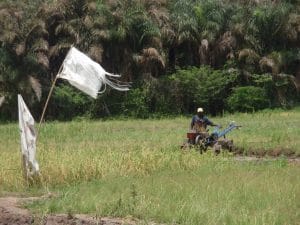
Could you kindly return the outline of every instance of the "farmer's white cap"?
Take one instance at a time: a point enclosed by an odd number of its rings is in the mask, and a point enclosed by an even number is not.
[[[197,111],[197,113],[202,112],[204,112],[203,108],[198,108]]]

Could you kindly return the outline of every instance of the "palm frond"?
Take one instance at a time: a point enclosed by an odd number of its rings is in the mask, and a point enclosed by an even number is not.
[[[17,38],[20,30],[19,23],[18,24],[19,17],[16,16],[15,13],[16,10],[14,10],[8,7],[3,7],[5,8],[0,9],[0,41],[4,43],[12,44]]]
[[[0,35],[0,41],[5,43],[12,44],[18,36],[18,33],[14,31],[10,30],[12,31],[5,30],[7,31],[5,31],[1,34]]]
[[[208,65],[209,63],[209,43],[207,39],[203,39],[201,42],[201,45],[199,47],[199,51],[198,51],[200,59],[200,64]]]
[[[35,23],[31,29],[27,34],[26,36],[29,37],[48,37],[48,32],[46,28],[46,23],[44,21],[40,20],[36,22]]]
[[[253,63],[251,64],[258,62],[260,58],[260,57],[254,50],[250,49],[243,49],[239,51],[238,55],[238,59],[240,62]]]
[[[163,45],[161,38],[157,37],[151,37],[150,40],[150,46],[152,46],[156,48],[162,49]]]
[[[144,59],[144,57],[140,55],[137,54],[133,54],[132,56],[133,62],[135,62],[137,64],[142,64]]]
[[[275,60],[267,57],[264,57],[259,61],[259,65],[262,72],[271,72],[273,74],[278,74],[279,72],[279,67],[275,62]]]
[[[90,1],[92,2],[88,2],[86,6],[86,7],[88,11],[92,11],[93,12],[97,10],[97,3],[94,1]]]
[[[281,73],[276,75],[275,75],[277,79],[286,80],[292,84],[293,84],[293,85],[299,93],[300,89],[300,85],[298,81],[295,76],[287,74]]]
[[[92,32],[93,38],[96,39],[96,38],[100,40],[109,40],[110,36],[109,30],[104,30],[94,29]]]
[[[118,0],[106,0],[106,2],[108,5],[108,6],[112,8],[117,7],[118,3]]]
[[[228,31],[227,32],[226,31],[222,37],[221,41],[219,43],[220,48],[224,50],[222,51],[225,51],[225,49],[235,49],[237,45],[237,41],[235,37],[235,36],[232,35],[232,32]]]
[[[287,37],[290,41],[295,42],[299,41],[300,38],[298,38],[300,35],[300,15],[298,14],[293,13],[289,15],[289,19],[285,27],[285,33]]]
[[[67,42],[59,42],[61,43],[57,43],[56,45],[50,47],[49,52],[49,57],[51,58],[59,56],[59,54],[63,51],[65,51],[71,47],[71,44]]]
[[[28,76],[29,84],[30,82],[31,87],[33,90],[39,102],[41,99],[42,94],[42,90],[41,86],[40,81],[32,76]]]
[[[165,68],[165,62],[163,58],[159,52],[158,53],[157,49],[153,48],[147,48],[142,50],[142,55],[144,59],[143,61],[148,63],[152,61],[159,63],[162,67],[163,68]]]
[[[24,42],[17,44],[15,48],[16,55],[19,56],[24,54],[25,53],[26,45],[25,47],[25,42]]]
[[[49,16],[47,16],[46,20],[48,28],[49,27],[50,27],[56,23],[63,21],[65,18],[65,17],[62,12],[61,12],[57,10],[52,11],[54,12],[49,12]]]
[[[169,13],[166,8],[160,8],[152,7],[147,10],[149,16],[160,26],[160,27],[169,22],[170,17]]]
[[[58,25],[55,30],[55,35],[58,36],[62,36],[66,35],[70,36],[76,40],[76,43],[79,39],[79,35],[75,29],[70,25],[66,23],[61,23],[63,24]]]
[[[88,15],[84,18],[83,22],[85,26],[89,29],[91,29],[93,26],[93,21],[91,17],[92,16],[88,16]]]
[[[176,36],[175,32],[172,28],[172,27],[168,25],[164,25],[166,26],[161,27],[161,35],[163,39],[166,43],[172,43]]]
[[[102,56],[104,51],[102,46],[100,45],[94,46],[96,45],[92,46],[91,46],[89,50],[88,54],[91,58],[97,62],[101,63],[102,61]]]
[[[36,58],[37,56],[37,62],[44,67],[48,69],[49,69],[49,60],[47,54],[46,56],[44,52],[38,52]]]
[[[107,18],[102,16],[98,16],[97,18],[93,18],[93,26],[94,28],[103,29],[105,26],[106,28],[107,22]]]
[[[0,109],[1,107],[5,101],[5,96],[0,96]]]
[[[32,50],[36,52],[42,52],[47,53],[49,50],[49,45],[48,41],[44,40],[46,39],[40,38],[36,40],[32,47]]]

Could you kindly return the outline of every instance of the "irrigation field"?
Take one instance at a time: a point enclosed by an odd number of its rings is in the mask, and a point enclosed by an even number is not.
[[[146,224],[150,221],[171,224],[300,224],[300,163],[288,163],[286,156],[279,156],[275,161],[272,157],[262,161],[238,161],[230,154],[215,156],[210,152],[201,155],[195,151],[182,152],[179,147],[183,141],[191,119],[184,116],[166,119],[93,121],[81,120],[69,122],[53,122],[44,124],[39,135],[37,157],[41,168],[42,184],[27,188],[23,181],[21,172],[19,135],[17,124],[0,125],[0,195],[9,195],[13,193],[21,193],[25,195],[38,195],[51,191],[59,196],[49,200],[37,202],[27,206],[36,213],[44,214],[53,213],[84,213],[105,216],[137,218]],[[235,114],[210,119],[224,126],[233,120],[244,127],[240,130],[235,130],[227,136],[233,139],[238,149],[246,154],[273,155],[285,154],[294,157],[300,156],[300,107],[290,111],[265,111],[253,114]]]

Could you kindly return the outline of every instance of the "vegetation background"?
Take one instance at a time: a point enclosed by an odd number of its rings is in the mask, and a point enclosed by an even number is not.
[[[71,45],[75,46],[100,64],[109,72],[121,74],[123,81],[132,82],[132,89],[126,93],[108,90],[95,101],[60,79],[56,86],[47,113],[47,120],[73,120],[69,122],[52,122],[44,124],[39,134],[37,157],[41,167],[41,183],[30,186],[22,180],[20,160],[18,125],[14,122],[0,125],[0,195],[35,195],[50,192],[57,193],[57,197],[27,205],[35,212],[43,216],[53,213],[87,213],[102,216],[137,218],[146,224],[151,221],[173,224],[299,224],[300,218],[300,187],[298,158],[291,162],[286,156],[298,157],[300,153],[299,106],[289,111],[279,109],[269,110],[264,108],[281,107],[287,109],[299,104],[300,70],[300,0],[80,0],[0,0],[0,121],[17,120],[17,94],[21,94],[36,119],[39,117],[51,85]],[[241,153],[261,155],[278,152],[279,158],[266,158],[256,161],[239,161],[230,154],[215,156],[209,152],[200,156],[196,151],[183,152],[179,151],[191,118],[173,115],[193,113],[198,106],[204,107],[207,113],[221,116],[212,118],[216,123],[225,125],[233,119],[243,126],[242,130],[232,132],[227,138],[234,134],[234,142]],[[86,120],[113,116],[117,118],[108,121]],[[230,114],[226,112],[251,112],[264,109],[257,113],[241,113]],[[165,117],[146,120],[130,118]]]
[[[39,117],[51,84],[70,46],[74,45],[104,67],[107,71],[122,74],[124,81],[132,82],[132,90],[126,93],[121,93],[109,90],[95,101],[76,90],[64,81],[60,81],[57,85],[47,113],[47,119],[71,119],[76,116],[84,116],[92,118],[111,116],[145,117],[194,112],[195,108],[199,106],[205,107],[208,113],[215,115],[224,111],[248,111],[279,106],[289,108],[299,103],[300,71],[300,0],[230,0],[77,0],[1,0],[0,7],[0,94],[1,120],[11,120],[17,117],[16,95],[20,92],[36,118]]]

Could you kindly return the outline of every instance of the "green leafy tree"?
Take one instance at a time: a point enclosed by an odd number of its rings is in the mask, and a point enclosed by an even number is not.
[[[269,105],[268,99],[266,97],[266,93],[264,89],[259,87],[249,86],[245,86],[247,87],[239,87],[234,89],[232,94],[228,99],[227,103],[230,110],[232,111],[249,112],[253,112],[257,110],[263,109],[268,107]]]

